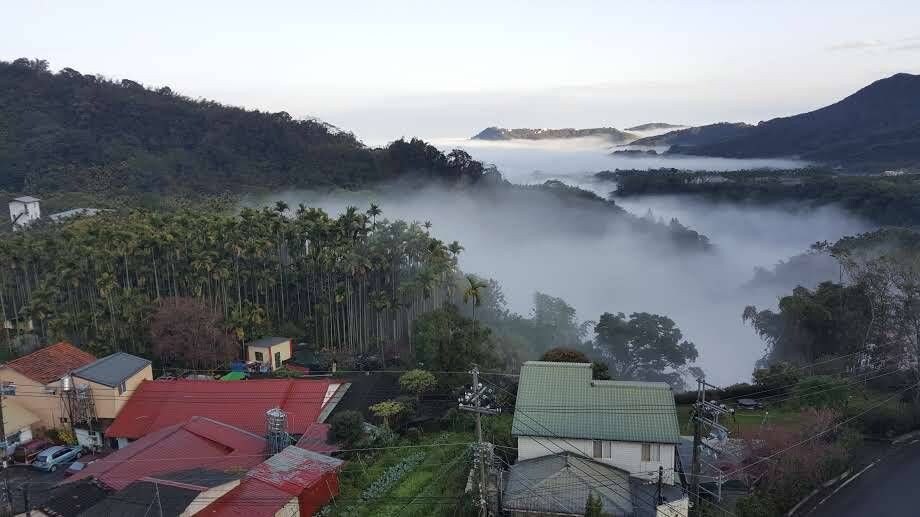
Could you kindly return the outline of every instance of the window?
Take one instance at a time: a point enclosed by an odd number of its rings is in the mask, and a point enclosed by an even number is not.
[[[125,393],[126,389],[126,384],[127,383],[123,382],[119,384],[117,388],[118,390],[118,394],[120,395]]]
[[[660,444],[642,444],[642,461],[646,462],[655,461],[660,461]]]
[[[612,459],[612,442],[609,441],[595,440],[593,442],[593,458]]]
[[[16,386],[15,382],[11,381],[3,381],[0,387],[0,392],[3,395],[16,395]]]
[[[262,352],[255,351],[257,352],[254,352],[255,361],[260,362],[261,362],[264,360],[264,356]]]
[[[275,363],[275,367],[280,367],[282,362],[281,357],[281,353],[279,352],[275,352],[274,357]]]

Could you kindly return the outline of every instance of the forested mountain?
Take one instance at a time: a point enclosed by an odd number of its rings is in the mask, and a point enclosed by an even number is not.
[[[624,129],[627,131],[639,131],[637,132],[646,131],[668,129],[674,129],[687,127],[683,125],[666,123],[657,122],[655,123],[648,123],[635,126]]]
[[[9,63],[0,61],[0,190],[19,192],[77,191],[113,194],[121,192],[202,193],[285,187],[360,186],[414,171],[444,177],[478,177],[483,167],[461,151],[447,156],[421,140],[398,141],[383,149],[368,149],[351,134],[314,120],[295,120],[286,112],[270,113],[225,106],[213,101],[189,99],[164,86],[154,91],[127,79],[118,82],[66,68],[52,75],[46,61],[21,59]]]
[[[920,166],[920,76],[901,73],[875,82],[838,102],[808,113],[765,121],[733,138],[679,151],[699,155],[745,158],[756,157],[797,156],[818,161],[836,163],[870,163],[895,166]]]
[[[659,135],[642,138],[631,142],[631,145],[644,146],[696,146],[707,145],[730,139],[736,138],[744,134],[754,126],[743,123],[735,123],[721,122],[708,125],[676,130]]]
[[[472,137],[473,140],[512,140],[516,139],[531,140],[566,139],[592,137],[602,137],[614,143],[624,142],[635,139],[636,135],[610,127],[579,129],[570,128],[554,129],[541,129],[521,128],[509,129],[497,127],[489,127]]]

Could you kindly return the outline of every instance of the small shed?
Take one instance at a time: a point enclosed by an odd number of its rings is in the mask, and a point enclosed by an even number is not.
[[[247,357],[248,361],[264,364],[268,366],[270,371],[274,371],[282,367],[283,363],[288,360],[293,356],[293,346],[291,338],[279,337],[266,337],[247,344]]]

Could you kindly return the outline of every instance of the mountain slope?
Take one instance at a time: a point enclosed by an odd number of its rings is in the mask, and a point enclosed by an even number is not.
[[[635,126],[624,129],[627,131],[634,131],[638,132],[647,131],[669,129],[673,129],[684,128],[688,126],[683,125],[664,123],[648,123]]]
[[[165,87],[153,91],[129,79],[116,82],[66,68],[56,74],[49,73],[45,61],[20,59],[12,63],[0,62],[0,189],[15,192],[81,191],[108,194],[115,192],[170,194],[179,193],[203,194],[258,189],[329,186],[358,187],[409,172],[446,176],[465,176],[481,174],[482,166],[462,153],[448,156],[420,140],[397,141],[384,149],[369,149],[351,135],[318,120],[296,120],[285,112],[268,113],[221,105],[213,101],[188,99]]]
[[[743,123],[734,123],[722,122],[709,125],[692,127],[673,131],[659,135],[643,138],[633,141],[630,145],[643,146],[693,146],[708,145],[745,135],[753,126]]]
[[[493,141],[521,139],[526,140],[565,139],[593,137],[603,137],[614,143],[625,142],[637,138],[633,134],[610,127],[579,129],[570,128],[552,129],[540,129],[522,128],[508,129],[493,126],[485,129],[471,138],[475,140],[489,140]]]
[[[902,73],[877,81],[836,103],[808,113],[761,122],[749,131],[735,138],[679,151],[690,154],[730,157],[761,157],[796,156],[819,161],[900,164],[920,164],[920,76]]]

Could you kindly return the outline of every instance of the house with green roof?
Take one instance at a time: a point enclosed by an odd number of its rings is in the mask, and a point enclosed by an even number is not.
[[[516,400],[512,430],[518,444],[518,465],[525,465],[538,458],[556,455],[576,455],[600,466],[608,466],[623,472],[631,481],[624,490],[656,481],[661,467],[664,484],[673,487],[678,482],[676,448],[680,438],[674,394],[667,383],[593,380],[591,364],[528,361],[522,367]],[[683,496],[680,501],[672,501],[671,505],[687,503]],[[632,511],[623,515],[635,515]]]

